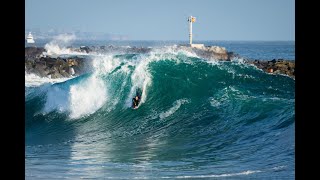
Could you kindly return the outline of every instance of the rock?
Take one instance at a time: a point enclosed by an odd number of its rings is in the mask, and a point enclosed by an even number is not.
[[[88,53],[92,51],[88,46],[80,46],[80,51],[82,52],[84,52]]]
[[[57,78],[63,78],[63,77],[60,73],[56,72],[55,71],[52,75],[51,73],[51,78],[54,78],[52,79]]]
[[[224,47],[214,46],[203,46],[196,47],[198,46],[192,47],[184,45],[180,45],[176,48],[179,49],[180,49],[188,51],[194,53],[198,56],[205,59],[209,59],[229,61],[232,60],[230,59],[236,55],[232,53],[233,52],[228,53]]]
[[[228,59],[230,59],[230,60],[237,57],[240,58],[240,56],[239,55],[234,53],[235,52],[227,52]]]
[[[266,72],[276,74],[285,74],[289,76],[294,78],[295,76],[295,61],[281,59],[275,60],[277,59],[274,59],[270,61],[260,60],[256,60],[252,61],[248,60],[246,61],[250,64],[254,64],[257,68],[261,69]]]
[[[45,50],[44,48],[36,47],[25,47],[25,59],[36,58],[40,57]]]
[[[281,74],[281,71],[280,70],[276,70],[275,72],[274,70],[274,74]]]
[[[63,69],[63,70],[60,71],[60,74],[64,77],[69,77],[72,76],[68,73],[67,72],[67,71]]]
[[[49,72],[50,71],[47,71],[46,65],[43,63],[39,63],[35,65],[34,70],[35,74],[39,75],[41,77],[46,77]]]
[[[66,77],[71,77],[71,75],[79,75],[88,71],[91,68],[87,68],[87,67],[89,63],[83,58],[76,57],[70,58],[62,58],[58,57],[56,58],[45,56],[41,56],[41,55],[43,51],[36,48],[27,48],[26,52],[25,65],[25,71],[28,73],[33,73],[41,77],[59,78]],[[31,56],[34,58],[27,58]]]
[[[269,62],[276,63],[276,60],[274,59],[271,61],[267,61]]]
[[[212,52],[218,54],[226,54],[227,52],[225,48],[224,47],[214,46],[208,46],[208,48],[207,46],[205,50],[204,48],[204,50]]]

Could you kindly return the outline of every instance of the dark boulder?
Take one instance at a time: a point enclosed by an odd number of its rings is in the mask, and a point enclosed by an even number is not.
[[[84,52],[88,53],[92,51],[88,46],[80,46],[80,51],[82,52]]]
[[[44,51],[45,53],[45,49],[40,47],[25,47],[25,57],[26,61],[28,59],[32,59],[37,58],[41,56]]]
[[[247,60],[247,61],[249,64],[253,64],[258,68],[268,73],[279,74],[285,74],[291,77],[295,77],[295,61],[290,60],[278,59],[279,60],[274,59],[270,61],[262,60],[257,60],[251,61],[253,60]]]

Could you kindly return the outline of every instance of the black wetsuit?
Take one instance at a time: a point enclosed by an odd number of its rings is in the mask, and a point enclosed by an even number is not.
[[[141,96],[142,92],[140,88],[139,88],[137,89],[136,90],[136,96],[134,96],[139,98],[138,99],[137,101],[135,98],[132,99],[132,108],[134,108],[138,106],[140,102],[141,98]]]
[[[134,108],[138,106],[140,101],[140,99],[136,100],[134,97],[132,100],[132,107]]]

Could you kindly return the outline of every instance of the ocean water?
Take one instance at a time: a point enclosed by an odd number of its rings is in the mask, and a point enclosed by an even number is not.
[[[173,44],[166,42],[120,42],[114,46],[133,46],[154,47],[152,51],[146,54],[132,54],[116,52],[101,54],[84,54],[91,65],[89,73],[77,77],[62,79],[41,78],[31,74],[25,74],[25,175],[26,179],[87,178],[92,179],[206,179],[214,178],[219,179],[294,179],[295,171],[295,80],[286,76],[268,74],[238,59],[229,62],[209,61],[198,57],[194,54],[172,48]],[[235,44],[231,42],[219,42],[229,49],[234,48],[235,52],[254,59],[263,59],[282,58],[294,60],[294,43],[286,42],[265,43],[259,42],[239,42]],[[143,89],[141,104],[137,110],[130,109],[131,101],[137,88]],[[97,45],[104,44],[101,42],[90,42]],[[74,55],[69,51],[67,55]]]

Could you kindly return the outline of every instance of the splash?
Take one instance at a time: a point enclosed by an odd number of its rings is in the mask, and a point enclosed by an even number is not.
[[[72,44],[70,43],[76,39],[76,36],[73,34],[60,34],[62,35],[55,36],[53,40],[45,45],[44,47],[46,50],[46,52],[44,52],[44,55],[48,55],[53,56],[51,55],[69,54],[74,53],[71,49],[67,48],[67,46]]]
[[[102,107],[105,103],[107,99],[107,89],[103,81],[95,76],[93,76],[84,82],[76,85],[71,86],[70,91],[70,118],[75,119],[82,117],[82,116],[89,115],[95,112]]]
[[[48,90],[46,98],[46,102],[42,111],[45,115],[46,114],[55,110],[61,113],[69,113],[69,117],[72,119],[77,119],[82,117],[87,116],[95,112],[103,106],[108,98],[107,94],[107,89],[104,82],[96,76],[94,75],[74,85],[71,85],[69,89],[64,86],[56,86]]]
[[[25,72],[25,86],[28,87],[35,87],[40,86],[46,84],[53,84],[66,81],[70,79],[71,78],[61,78],[53,79],[46,77],[41,77],[34,74]]]

